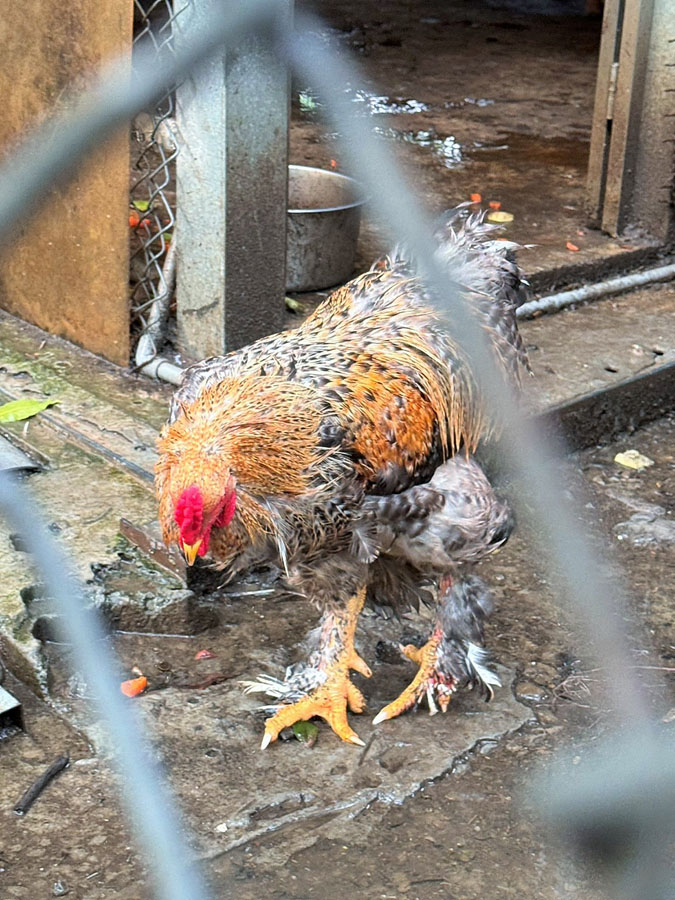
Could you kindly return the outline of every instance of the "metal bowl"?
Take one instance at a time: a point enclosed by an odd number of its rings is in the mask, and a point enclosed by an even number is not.
[[[364,201],[358,183],[350,177],[330,171],[292,164],[289,168],[288,229],[287,235],[286,288],[290,291],[306,291],[327,288],[348,280],[352,275],[360,224],[361,210]]]

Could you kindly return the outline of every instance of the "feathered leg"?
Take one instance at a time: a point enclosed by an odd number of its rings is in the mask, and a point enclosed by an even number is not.
[[[501,685],[497,675],[488,668],[490,661],[489,655],[483,646],[483,625],[492,608],[492,598],[485,584],[474,576],[453,585],[449,576],[441,581],[438,613],[431,637],[421,649],[409,644],[400,651],[419,666],[416,676],[398,698],[381,710],[374,720],[374,724],[393,718],[410,708],[416,707],[426,695],[431,716],[438,712],[438,705],[445,713],[453,694],[459,687],[476,685],[486,693],[488,700],[493,696],[493,686]]]
[[[371,676],[371,670],[355,650],[354,639],[357,622],[365,601],[366,587],[351,598],[344,611],[327,613],[322,622],[319,650],[312,656],[309,665],[303,665],[288,675],[284,682],[264,676],[257,682],[245,682],[246,693],[265,692],[282,702],[266,707],[275,712],[266,722],[262,745],[263,750],[276,739],[281,731],[297,722],[318,716],[326,720],[334,731],[342,740],[359,745],[364,744],[348,724],[347,709],[357,714],[365,711],[366,703],[361,691],[350,681],[350,669],[354,670],[367,677]]]

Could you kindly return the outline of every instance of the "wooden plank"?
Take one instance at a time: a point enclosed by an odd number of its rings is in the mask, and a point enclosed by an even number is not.
[[[653,0],[626,0],[621,31],[621,44],[619,56],[619,65],[614,102],[610,145],[609,149],[602,219],[602,229],[616,236],[626,220],[625,216],[628,198],[628,181],[634,175],[636,140],[639,130],[639,118],[644,97],[645,77],[648,58]]]
[[[177,319],[180,348],[187,358],[197,359],[234,349],[282,327],[284,319],[289,106],[290,96],[288,73],[261,38],[250,38],[224,57],[214,57],[181,85],[177,93],[177,122],[180,150],[177,160]],[[197,0],[176,19],[177,40],[188,35],[206,8],[205,0]],[[285,0],[286,13],[290,15],[293,0]]]
[[[609,116],[610,90],[614,91],[616,82],[612,75],[618,57],[619,39],[619,16],[621,0],[607,0],[604,9],[598,65],[587,180],[588,212],[594,220],[600,221],[605,185],[606,163],[611,131],[611,120]]]
[[[673,227],[673,213],[670,201],[675,167],[675,6],[674,0],[654,0],[651,34],[645,78],[644,91],[635,141],[634,172],[624,220],[648,234],[664,242],[670,238]]]
[[[17,240],[0,256],[0,306],[10,312],[122,365],[129,363],[128,244],[129,146],[128,129],[124,129],[88,160],[76,180],[63,189],[55,188],[44,197],[44,209],[24,226],[19,226]],[[9,151],[37,122],[68,107],[70,92],[85,85],[88,76],[110,57],[131,52],[133,0],[68,0],[25,0],[21,3],[4,2],[0,23],[0,45],[4,48],[0,65],[0,95],[3,99],[3,114],[0,120],[0,153]]]

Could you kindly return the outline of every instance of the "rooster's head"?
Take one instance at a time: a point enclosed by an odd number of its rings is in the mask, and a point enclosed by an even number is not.
[[[227,480],[225,490],[214,502],[205,496],[200,487],[194,484],[182,491],[174,505],[174,518],[180,533],[180,546],[188,565],[194,564],[196,557],[205,555],[208,550],[212,527],[225,528],[230,524],[235,513],[236,501],[235,479],[231,475]]]

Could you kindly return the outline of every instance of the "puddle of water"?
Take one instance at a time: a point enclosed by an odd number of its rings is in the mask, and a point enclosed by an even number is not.
[[[428,111],[429,107],[426,103],[412,98],[394,97],[372,93],[362,89],[354,90],[349,86],[345,92],[357,106],[358,112],[369,116],[382,115],[409,115]],[[324,106],[315,91],[310,87],[305,87],[297,92],[297,102],[301,112],[305,115],[311,117]]]
[[[482,108],[487,106],[494,105],[496,101],[494,99],[466,97],[464,99],[459,101],[449,100],[444,102],[443,107],[447,109],[458,108],[462,108],[468,105],[474,105]]]
[[[375,133],[379,136],[389,140],[401,141],[424,148],[429,148],[445,168],[455,169],[464,164],[465,160],[462,146],[453,135],[443,137],[439,136],[435,130],[403,131],[391,128],[385,128],[375,127]]]
[[[364,90],[360,89],[355,91],[352,101],[358,104],[364,104],[367,113],[372,115],[389,114],[397,115],[402,114],[415,114],[429,110],[428,105],[418,100],[400,97],[392,98],[385,96],[372,94]]]

